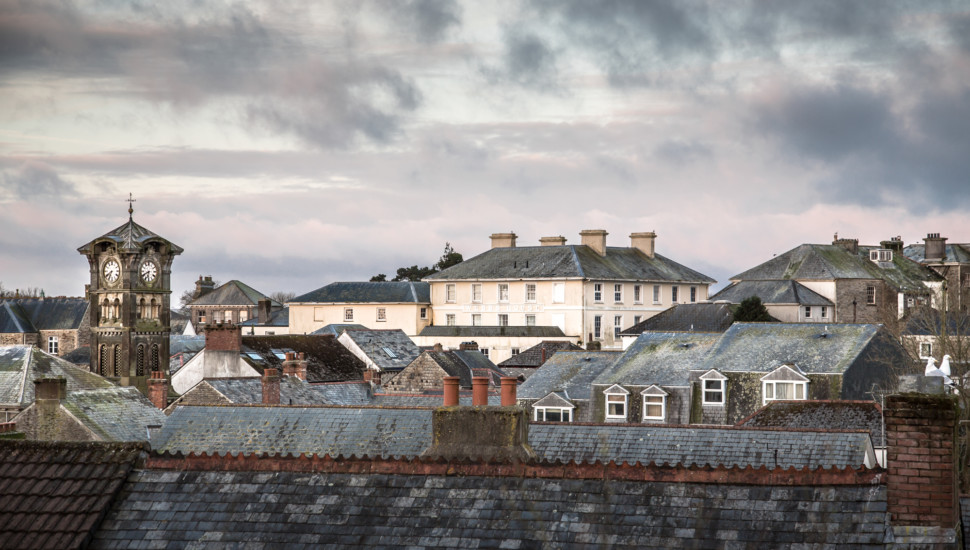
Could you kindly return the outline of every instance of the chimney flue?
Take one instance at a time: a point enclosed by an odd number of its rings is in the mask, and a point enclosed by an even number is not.
[[[168,382],[163,371],[156,370],[151,372],[150,376],[147,380],[149,399],[156,408],[163,410],[168,406]]]
[[[477,376],[472,378],[472,390],[473,406],[488,406],[488,391],[489,377],[479,377]]]
[[[656,232],[647,232],[633,233],[630,235],[631,243],[631,247],[639,250],[650,258],[654,258],[655,254],[655,248]]]
[[[940,233],[929,233],[925,239],[924,237],[924,257],[926,260],[937,261],[943,261],[946,257],[946,245],[947,237],[940,237]]]
[[[501,377],[501,406],[513,406],[517,404],[517,379],[514,377]]]
[[[580,232],[581,240],[582,245],[588,246],[601,256],[606,256],[606,236],[608,235],[607,231],[598,229],[596,230],[584,230]]]
[[[257,318],[258,322],[262,324],[266,324],[269,322],[271,314],[271,301],[268,299],[260,299],[257,303]]]
[[[447,407],[452,406],[457,406],[459,403],[459,382],[460,378],[456,376],[447,376],[443,378],[444,389],[443,400],[443,406]]]
[[[491,243],[491,248],[515,248],[517,235],[513,232],[507,233],[495,233],[490,235]]]

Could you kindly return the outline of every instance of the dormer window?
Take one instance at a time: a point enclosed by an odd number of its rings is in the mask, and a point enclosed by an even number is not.
[[[886,249],[877,249],[870,251],[870,260],[876,262],[893,262],[893,251]]]
[[[713,369],[700,376],[700,380],[702,391],[702,404],[706,406],[723,406],[725,402],[725,383],[727,379],[724,375]]]
[[[666,399],[669,394],[655,384],[641,392],[643,404],[643,411],[642,418],[644,421],[665,420],[666,404]]]
[[[604,391],[605,397],[605,416],[608,421],[625,421],[627,417],[627,404],[629,395],[629,391],[618,385],[614,385]]]
[[[776,400],[807,400],[807,385],[809,380],[796,365],[782,365],[761,379],[762,385],[763,405]]]

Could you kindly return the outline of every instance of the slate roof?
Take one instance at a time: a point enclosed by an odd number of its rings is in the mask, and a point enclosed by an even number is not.
[[[198,383],[207,385],[226,398],[230,403],[239,404],[262,404],[262,380],[258,378],[208,378]],[[317,405],[332,404],[324,395],[305,381],[293,376],[281,376],[280,381],[280,403],[284,405]]]
[[[797,428],[835,430],[867,430],[875,447],[882,447],[886,446],[882,422],[882,415],[879,404],[869,401],[777,401],[768,404],[737,424],[741,426],[756,427]]]
[[[941,280],[937,274],[900,254],[893,254],[893,262],[875,262],[869,261],[868,252],[872,247],[859,246],[859,254],[854,254],[839,245],[803,244],[753,268],[732,277],[731,281],[752,280],[777,280],[782,279],[811,280],[860,279],[882,279],[901,291],[925,293],[929,291],[923,282]]]
[[[842,374],[852,365],[877,335],[882,325],[864,324],[763,323],[734,323],[716,342],[705,360],[694,369],[704,371],[715,368],[723,372],[768,372],[786,363],[794,363],[806,374]]]
[[[388,394],[378,393],[374,395],[371,404],[376,406],[389,407],[430,407],[435,408],[443,406],[443,393],[439,391],[437,393],[433,392],[429,392],[418,394],[404,394],[400,393]],[[462,391],[459,396],[459,404],[465,406],[471,406],[473,401],[470,391]],[[488,406],[500,406],[501,402],[501,396],[491,392],[488,396]]]
[[[24,406],[34,401],[34,380],[44,377],[64,377],[67,381],[67,389],[69,393],[85,390],[117,387],[114,383],[98,375],[81,369],[69,362],[30,346],[17,345],[15,346],[0,346],[0,405],[19,405]]]
[[[555,352],[564,350],[573,351],[582,351],[583,348],[571,342],[555,341],[544,341],[521,352],[515,355],[498,364],[500,368],[511,367],[531,367],[536,368],[542,365],[543,359],[543,350],[545,350],[545,360],[550,359]]]
[[[682,333],[644,332],[610,366],[606,367],[591,383],[602,385],[622,384],[627,385],[689,386],[689,371],[699,368],[721,335],[716,333]]]
[[[386,282],[335,282],[292,299],[289,303],[405,303],[430,304],[430,284],[423,282],[395,281]]]
[[[335,405],[348,405],[352,406],[374,404],[372,399],[370,383],[360,382],[319,383],[311,385],[312,390],[320,394],[324,400],[326,404]]]
[[[872,445],[867,432],[844,432],[745,428],[552,423],[532,423],[529,428],[529,442],[541,459],[551,460],[592,462],[597,460],[647,464],[652,461],[658,464],[706,465],[800,468],[864,466],[868,457],[873,462]]]
[[[54,298],[38,298],[0,299],[0,333],[33,333],[43,330],[76,330],[81,326],[88,308],[88,302],[82,298],[56,297]]]
[[[515,337],[544,338],[562,337],[566,336],[558,326],[459,326],[432,325],[424,328],[418,336],[425,337],[449,337],[472,338]]]
[[[119,549],[152,542],[160,547],[182,548],[209,545],[232,548],[254,545],[302,550],[313,548],[623,548],[762,548],[791,546],[811,548],[876,547],[886,543],[887,497],[885,485],[811,486],[766,486],[583,479],[376,473],[328,473],[136,470],[98,532],[93,547]]]
[[[0,548],[53,548],[64,549],[83,548],[88,544],[115,496],[146,447],[139,444],[0,441]]]
[[[551,357],[517,388],[517,399],[540,399],[552,392],[562,390],[566,391],[570,398],[589,400],[592,381],[622,355],[617,352],[591,351],[560,351]]]
[[[420,349],[401,329],[392,329],[388,330],[346,330],[341,337],[351,339],[361,351],[383,371],[400,371],[408,365],[422,353]]]
[[[339,337],[344,330],[370,330],[363,325],[357,324],[329,324],[310,333],[311,335],[327,334]]]
[[[288,351],[305,353],[308,362],[307,373],[307,381],[312,383],[319,382],[334,382],[362,380],[365,364],[344,347],[336,338],[326,335],[265,335],[249,336],[243,335],[242,340],[242,357],[260,373],[266,368],[278,368],[282,373],[282,364]],[[254,360],[253,354],[260,358]]]
[[[427,277],[429,281],[465,280],[559,278],[577,278],[594,280],[637,280],[704,283],[716,283],[714,279],[658,254],[651,258],[635,248],[621,247],[606,247],[606,256],[601,256],[587,245],[563,245],[561,246],[511,247],[495,248]]]
[[[744,300],[753,296],[759,297],[763,304],[795,304],[803,306],[833,306],[834,304],[828,299],[796,281],[788,279],[779,279],[775,280],[744,280],[736,282],[726,287],[710,298],[711,301],[725,300],[733,304],[739,304]]]
[[[237,280],[230,280],[230,281],[211,291],[193,300],[189,305],[194,306],[220,305],[233,306],[249,306],[253,307],[257,306],[260,300],[270,299],[268,296]],[[276,307],[283,307],[277,300],[271,300],[271,306]]]
[[[506,374],[494,364],[484,354],[477,350],[453,350],[451,351],[427,351],[422,353],[429,357],[446,372],[448,376],[459,376],[459,386],[468,388],[472,387],[472,376],[489,376],[492,385],[501,385],[501,378]]]
[[[104,441],[135,442],[148,440],[147,427],[151,425],[162,426],[167,418],[162,411],[155,407],[136,387],[112,387],[92,390],[69,392],[60,404],[85,426],[90,429]]]
[[[432,409],[398,408],[297,407],[243,406],[184,406],[176,408],[152,442],[153,450],[175,452],[240,453],[299,454],[415,457],[431,445]]]
[[[87,370],[89,368],[91,361],[91,353],[90,346],[81,346],[61,356],[62,359],[71,363],[77,366],[83,370]]]
[[[289,326],[289,307],[274,308],[270,312],[270,318],[265,321],[260,319],[252,318],[236,324],[243,327],[250,326],[264,326],[285,327]]]
[[[947,243],[945,246],[945,262],[970,263],[970,243]],[[910,259],[920,263],[935,263],[938,261],[927,262],[925,255],[925,244],[914,244],[906,246],[903,250],[903,254]]]
[[[635,336],[647,331],[672,332],[722,332],[733,323],[733,309],[730,304],[720,303],[697,303],[695,304],[679,304],[665,310],[621,332],[620,336]]]
[[[131,252],[140,250],[144,244],[150,241],[160,241],[169,245],[173,254],[181,254],[184,249],[134,222],[131,215],[126,223],[93,240],[77,249],[81,254],[92,254],[94,245],[105,240],[112,242],[120,252]]]

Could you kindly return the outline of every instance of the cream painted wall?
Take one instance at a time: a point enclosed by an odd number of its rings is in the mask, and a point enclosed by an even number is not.
[[[309,333],[330,324],[359,324],[371,329],[379,330],[386,329],[399,329],[409,336],[415,336],[425,327],[429,325],[432,317],[431,306],[427,304],[397,303],[300,304],[290,303],[289,334],[300,334]],[[384,308],[386,321],[378,321],[378,308]],[[344,313],[348,308],[353,310],[353,320],[346,320]],[[426,319],[420,319],[420,308],[426,308]]]
[[[553,337],[549,338],[521,337],[512,337],[504,336],[489,338],[470,338],[478,343],[480,348],[487,348],[489,358],[493,363],[497,364],[511,357],[513,348],[523,351],[544,341],[554,341],[577,342],[575,337]],[[433,346],[440,343],[445,350],[457,350],[462,342],[468,341],[469,337],[423,337],[419,336],[410,338],[419,346]]]
[[[836,285],[835,281],[821,281],[801,280],[797,280],[797,282],[835,303],[836,299]]]

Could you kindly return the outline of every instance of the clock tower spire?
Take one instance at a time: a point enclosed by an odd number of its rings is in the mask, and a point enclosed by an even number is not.
[[[129,219],[126,223],[78,248],[78,252],[88,258],[90,272],[90,282],[88,295],[91,333],[91,370],[126,386],[137,386],[143,393],[148,394],[147,381],[155,370],[161,372],[168,378],[170,328],[171,266],[175,257],[184,249],[132,221],[134,200],[129,193]]]

